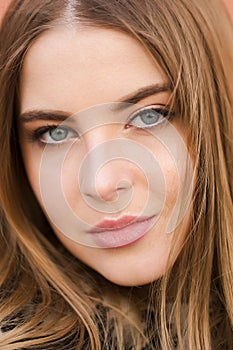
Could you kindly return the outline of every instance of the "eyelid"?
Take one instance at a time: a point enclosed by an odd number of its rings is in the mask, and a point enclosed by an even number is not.
[[[141,112],[148,110],[156,110],[165,111],[167,114],[168,115],[163,117],[167,119],[168,119],[173,116],[174,116],[175,113],[174,112],[170,107],[169,105],[161,104],[153,104],[143,107],[141,107],[137,110],[132,113],[128,118],[128,120],[127,124],[130,124],[140,113]]]
[[[37,129],[33,132],[33,139],[43,145],[49,144],[50,145],[56,145],[61,144],[66,142],[71,139],[70,138],[67,140],[57,141],[52,142],[42,141],[42,136],[48,132],[51,131],[55,130],[58,128],[64,129],[72,133],[77,136],[78,136],[78,134],[74,129],[67,126],[60,124],[56,124],[58,125],[49,125],[41,127]]]

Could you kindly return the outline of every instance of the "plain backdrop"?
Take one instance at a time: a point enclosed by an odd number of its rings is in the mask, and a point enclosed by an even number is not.
[[[233,0],[224,0],[225,3],[230,12],[230,13],[233,20]]]

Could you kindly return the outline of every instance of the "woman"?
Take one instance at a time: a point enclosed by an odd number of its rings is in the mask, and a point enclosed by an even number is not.
[[[184,0],[176,1],[113,1],[16,0],[9,9],[1,29],[0,87],[1,172],[0,179],[1,226],[1,333],[0,344],[2,349],[215,349],[228,349],[232,348],[233,302],[232,283],[233,275],[232,200],[233,74],[232,27],[221,1]]]

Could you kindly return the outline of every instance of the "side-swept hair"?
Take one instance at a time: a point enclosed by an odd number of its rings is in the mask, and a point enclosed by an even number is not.
[[[3,332],[0,336],[0,349],[10,350],[28,347],[52,349],[52,345],[60,349],[130,349],[130,342],[134,349],[140,350],[144,347],[170,350],[176,348],[187,350],[232,349],[233,305],[233,214],[232,207],[233,185],[233,29],[221,0],[129,0],[15,0],[5,16],[0,33],[0,205],[0,324]],[[189,146],[194,158],[197,175],[193,200],[193,211],[191,227],[177,261],[161,280],[153,282],[149,289],[149,297],[145,319],[141,323],[128,315],[119,301],[126,294],[125,289],[113,285],[75,259],[60,246],[45,220],[28,184],[18,143],[16,120],[19,108],[19,91],[20,73],[24,58],[34,41],[44,32],[57,25],[69,24],[107,28],[122,31],[139,41],[167,76],[173,88],[174,102],[187,131]]]

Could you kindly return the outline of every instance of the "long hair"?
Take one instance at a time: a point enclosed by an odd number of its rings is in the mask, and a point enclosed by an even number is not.
[[[232,332],[233,322],[233,223],[232,207],[233,189],[233,69],[232,25],[220,0],[156,0],[87,0],[15,0],[5,16],[0,33],[0,213],[0,323],[2,331],[0,338],[0,348],[6,350],[25,348],[94,349],[160,349],[169,350],[176,349],[231,349],[233,342]],[[32,44],[42,33],[59,24],[77,23],[87,26],[106,28],[122,31],[140,42],[154,60],[158,63],[170,82],[176,107],[187,133],[189,148],[193,154],[197,176],[193,196],[193,210],[190,227],[181,251],[175,263],[161,279],[148,285],[146,298],[127,300],[128,288],[115,286],[71,256],[57,240],[45,219],[28,183],[18,142],[16,117],[19,111],[19,85],[21,68],[26,54]],[[135,312],[139,304],[142,310],[140,319]]]

